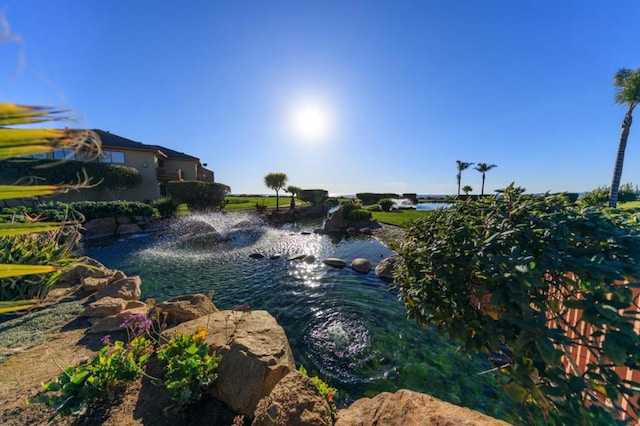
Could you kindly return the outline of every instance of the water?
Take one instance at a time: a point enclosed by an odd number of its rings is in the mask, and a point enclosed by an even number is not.
[[[377,278],[374,273],[360,274],[348,268],[336,269],[323,264],[322,258],[337,257],[350,261],[357,257],[367,257],[373,266],[393,252],[373,238],[354,238],[332,241],[328,236],[312,234],[314,225],[289,225],[276,229],[267,226],[254,216],[239,214],[193,215],[180,220],[164,235],[143,234],[85,247],[85,253],[111,268],[120,269],[128,275],[141,275],[143,298],[153,297],[157,302],[182,294],[215,292],[214,302],[220,310],[247,303],[254,309],[268,310],[285,329],[297,363],[305,366],[310,373],[319,375],[338,390],[338,406],[344,406],[361,397],[405,388],[428,393],[439,398],[498,416],[509,409],[499,401],[498,392],[492,387],[489,375],[480,377],[476,374],[494,366],[481,359],[470,359],[456,351],[456,347],[432,329],[421,329],[405,317],[405,310],[395,294],[388,292],[388,284]],[[288,261],[287,257],[300,253],[313,254],[318,260],[311,264],[300,261]],[[253,252],[267,256],[262,259],[248,258]]]
[[[424,211],[425,210],[429,211],[430,210],[434,210],[438,208],[447,208],[451,205],[450,203],[428,202],[423,202],[425,203],[420,203],[416,204],[416,210]]]

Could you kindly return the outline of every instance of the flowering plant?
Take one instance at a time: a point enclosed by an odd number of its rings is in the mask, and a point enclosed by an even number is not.
[[[165,376],[164,381],[166,388],[172,393],[172,399],[180,404],[184,404],[194,400],[200,395],[202,389],[214,381],[217,377],[216,370],[221,359],[205,341],[208,331],[205,327],[196,327],[195,332],[188,334],[177,332],[171,337],[168,343],[159,349],[157,353],[159,360],[165,362]]]

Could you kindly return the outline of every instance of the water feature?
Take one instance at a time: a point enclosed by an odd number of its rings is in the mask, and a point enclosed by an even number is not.
[[[374,238],[344,238],[336,242],[327,236],[310,233],[319,223],[285,225],[280,228],[269,227],[255,216],[240,214],[191,215],[178,221],[163,235],[146,234],[88,245],[84,252],[109,267],[122,270],[128,275],[141,275],[143,298],[152,297],[159,301],[187,293],[215,291],[214,302],[221,310],[247,302],[253,310],[262,309],[269,311],[285,329],[298,364],[303,364],[311,373],[320,375],[339,391],[338,404],[345,405],[358,398],[403,388],[429,393],[437,397],[495,415],[506,411],[489,377],[476,375],[494,365],[480,359],[470,360],[445,338],[430,328],[421,329],[405,317],[404,307],[388,289],[388,284],[377,278],[374,273],[360,274],[348,268],[336,269],[323,264],[322,258],[337,257],[350,261],[357,257],[366,257],[374,265],[393,253]],[[287,260],[288,256],[300,253],[313,254],[318,260],[312,264]],[[263,259],[248,258],[251,253],[265,254]]]
[[[416,204],[415,209],[421,211],[425,211],[434,210],[438,208],[447,208],[451,205],[450,203],[442,202],[424,202]]]

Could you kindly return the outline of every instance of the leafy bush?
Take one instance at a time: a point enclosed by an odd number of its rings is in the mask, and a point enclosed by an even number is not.
[[[588,205],[602,205],[607,203],[609,199],[610,186],[602,186],[585,193],[581,199],[580,197],[580,203]],[[636,184],[635,188],[632,183],[627,183],[620,186],[618,197],[618,202],[627,202],[636,200],[640,195],[640,190]]]
[[[625,278],[640,277],[640,229],[626,216],[575,206],[562,196],[527,196],[512,184],[499,198],[457,202],[448,209],[439,209],[413,223],[399,249],[401,260],[396,269],[399,297],[403,299],[409,316],[421,325],[434,324],[460,342],[468,352],[502,352],[506,361],[498,378],[514,401],[525,405],[532,417],[556,424],[614,424],[621,411],[618,399],[631,400],[640,393],[636,384],[619,376],[615,369],[626,366],[635,370],[640,363],[640,339],[634,330],[638,307],[631,304],[633,284],[621,284]],[[595,359],[581,370],[573,359],[571,348],[581,347]],[[568,308],[577,312],[578,324],[569,318]],[[601,401],[614,401],[611,406]]]
[[[225,198],[230,192],[230,187],[220,183],[214,183],[195,181],[172,181],[167,184],[167,191],[171,197],[181,203],[186,203],[190,210],[195,211],[218,210],[224,207],[226,203]]]
[[[310,190],[301,190],[297,195],[298,199],[315,204],[319,204],[325,201],[328,197],[328,193],[326,190],[316,189]]]
[[[374,204],[364,207],[364,209],[370,212],[379,212],[383,210],[380,204]]]
[[[338,392],[335,388],[331,387],[323,380],[317,376],[310,377],[305,367],[302,364],[299,368],[299,372],[303,375],[310,378],[315,385],[318,389],[320,393],[326,400],[329,405],[334,419],[337,414],[337,408],[334,402],[334,398]]]
[[[76,182],[83,179],[85,175],[91,176],[91,182],[98,184],[98,188],[104,188],[116,190],[123,190],[135,187],[141,183],[142,179],[137,169],[122,165],[106,163],[75,161],[41,160],[26,161],[22,159],[18,161],[10,161],[0,162],[0,175],[5,183],[12,183],[27,177],[38,177],[38,184],[57,184],[61,182]]]
[[[83,215],[86,220],[101,218],[124,216],[130,217],[137,216],[149,217],[153,215],[153,207],[147,204],[141,202],[121,201],[86,201],[82,202],[76,202],[68,203],[71,209]]]
[[[157,353],[159,360],[165,362],[165,375],[164,382],[167,388],[171,393],[172,399],[181,404],[185,404],[194,400],[200,395],[203,388],[205,388],[217,378],[216,370],[221,359],[205,341],[208,330],[203,327],[196,327],[195,332],[188,334],[178,332],[173,335],[167,344],[160,348]]]
[[[77,243],[80,237],[77,227],[69,226],[65,228],[54,229],[45,232],[17,235],[12,235],[0,237],[0,264],[38,265],[47,264],[49,268],[44,268],[40,273],[18,276],[0,278],[0,301],[11,301],[43,298],[49,289],[53,285],[64,268],[74,264],[77,260]]]
[[[391,210],[391,209],[395,204],[395,202],[390,199],[386,198],[381,200],[380,200],[379,204],[382,210],[383,211],[387,212]]]
[[[173,199],[168,197],[163,197],[163,198],[153,201],[151,205],[154,208],[158,210],[158,212],[162,218],[168,218],[175,217],[180,205],[180,203]]]
[[[345,220],[352,221],[363,221],[371,219],[371,212],[366,210],[362,209],[359,204],[351,202],[347,203],[343,203],[341,206]]]

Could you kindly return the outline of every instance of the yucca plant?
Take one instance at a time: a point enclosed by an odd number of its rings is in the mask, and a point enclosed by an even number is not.
[[[30,308],[46,295],[46,290],[53,284],[62,270],[75,262],[73,250],[78,238],[77,228],[80,223],[72,218],[62,222],[41,221],[36,218],[30,218],[23,223],[14,221],[0,224],[0,298],[0,314]],[[17,128],[13,126],[30,125],[50,121],[57,121],[65,119],[65,111],[47,108],[0,103],[0,161],[27,161],[24,157],[51,152],[55,149],[65,149],[83,153],[86,159],[95,158],[100,153],[100,139],[94,132],[85,130],[26,128]],[[58,194],[88,186],[88,178],[79,176],[79,182],[53,185],[38,185],[35,178],[22,180],[25,184],[0,185],[0,201]]]

